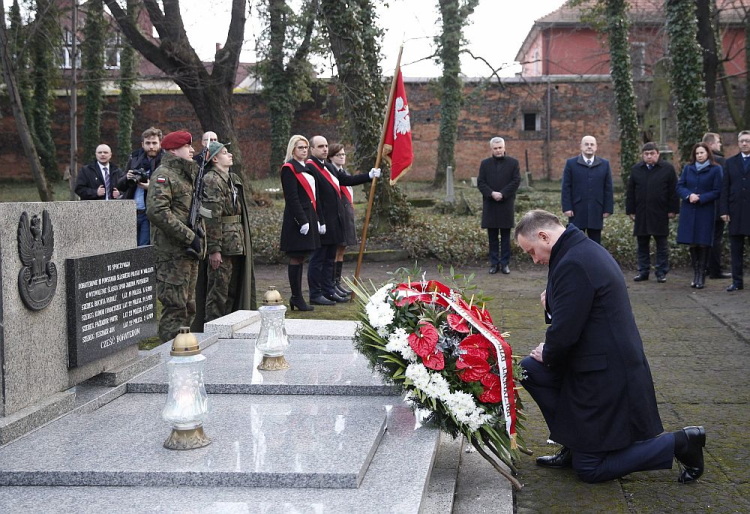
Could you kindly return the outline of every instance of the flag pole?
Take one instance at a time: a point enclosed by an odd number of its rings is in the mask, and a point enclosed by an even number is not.
[[[381,161],[383,148],[394,95],[396,89],[398,74],[400,70],[400,63],[403,50],[403,43],[399,49],[398,57],[386,106],[384,119],[374,168],[379,168]],[[355,282],[358,282],[364,250],[366,245],[367,233],[375,194],[377,178],[372,178],[368,204],[362,232],[362,236],[355,273]],[[355,292],[352,296],[354,299]]]

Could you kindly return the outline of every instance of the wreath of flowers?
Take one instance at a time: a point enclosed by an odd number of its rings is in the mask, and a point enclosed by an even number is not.
[[[463,434],[476,450],[518,489],[522,486],[512,475],[518,474],[512,462],[524,448],[516,432],[520,427],[520,405],[513,376],[520,376],[520,369],[511,354],[511,349],[484,307],[480,308],[459,291],[451,289],[437,281],[408,281],[400,284],[388,283],[370,294],[357,284],[350,284],[363,308],[359,316],[362,323],[355,336],[355,345],[387,382],[395,385],[405,392],[405,401],[453,437]],[[500,466],[493,456],[509,467],[511,474]]]

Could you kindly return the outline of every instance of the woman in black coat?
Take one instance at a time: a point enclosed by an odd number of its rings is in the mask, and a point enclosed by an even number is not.
[[[709,252],[713,239],[715,212],[715,206],[714,202],[718,200],[721,188],[722,169],[714,160],[710,149],[706,143],[697,143],[692,150],[690,163],[686,164],[677,183],[677,193],[682,201],[677,236],[677,243],[690,245],[690,252],[694,273],[694,279],[690,286],[700,289],[704,287],[706,266]]]
[[[321,204],[317,200],[317,185],[314,177],[306,172],[305,163],[308,154],[309,144],[307,139],[299,135],[293,135],[289,142],[287,150],[286,163],[282,166],[280,174],[285,201],[280,244],[280,249],[289,256],[288,274],[292,295],[289,301],[291,309],[297,308],[302,311],[313,311],[313,307],[307,305],[302,294],[303,263],[306,256],[311,252],[320,247],[319,220],[322,216]]]
[[[341,200],[343,205],[344,215],[342,220],[343,226],[344,242],[337,247],[334,265],[334,287],[340,295],[347,296],[353,292],[341,284],[344,255],[347,246],[355,246],[357,242],[356,225],[355,221],[356,217],[353,205],[353,186],[344,186],[340,188],[342,193]],[[336,168],[339,172],[348,176],[352,175],[343,167],[346,165],[346,153],[343,145],[336,143],[329,145],[328,159]]]

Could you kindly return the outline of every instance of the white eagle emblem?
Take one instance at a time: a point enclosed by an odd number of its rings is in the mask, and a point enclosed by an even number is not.
[[[408,105],[405,105],[404,99],[401,97],[397,97],[395,102],[394,131],[394,139],[398,138],[398,134],[407,134],[410,130],[410,118]]]

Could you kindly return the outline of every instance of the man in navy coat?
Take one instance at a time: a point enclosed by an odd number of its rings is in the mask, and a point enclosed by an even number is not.
[[[673,456],[685,466],[678,480],[683,483],[694,481],[702,475],[704,466],[702,447],[706,444],[704,427],[688,427],[672,433],[664,433],[657,406],[650,370],[632,311],[623,275],[617,263],[606,250],[589,239],[574,225],[564,228],[556,216],[542,209],[527,212],[516,226],[515,239],[536,264],[549,264],[548,283],[542,299],[550,323],[545,339],[520,363],[526,372],[522,384],[539,406],[550,431],[550,438],[564,446],[556,455],[537,458],[537,465],[554,468],[572,467],[583,481],[592,483],[615,479],[636,471],[672,468]]]
[[[740,153],[726,160],[726,166],[724,171],[720,201],[720,212],[723,220],[727,223],[730,242],[732,277],[732,283],[727,289],[728,293],[743,289],[743,267],[745,238],[750,237],[750,131],[744,130],[739,133],[738,142]]]
[[[601,231],[603,227],[603,219],[612,214],[614,209],[612,176],[609,162],[595,155],[597,150],[597,143],[595,138],[587,135],[581,139],[581,155],[567,160],[563,173],[561,195],[563,213],[569,218],[569,222],[587,233],[589,237],[597,243],[601,243]]]

